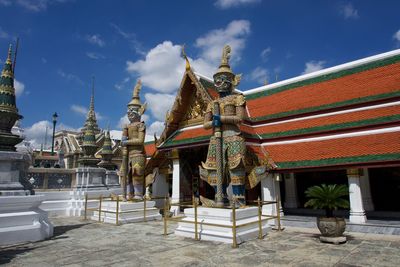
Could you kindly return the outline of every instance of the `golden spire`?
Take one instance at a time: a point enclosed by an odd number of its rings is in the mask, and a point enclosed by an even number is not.
[[[232,84],[234,87],[238,86],[241,80],[241,74],[239,74],[235,75],[231,69],[229,63],[230,55],[231,51],[231,47],[229,45],[225,45],[223,48],[221,63],[218,69],[214,75],[212,76],[214,77],[219,74],[229,74],[232,78]]]
[[[8,55],[6,61],[8,64],[11,64],[12,60],[11,62],[12,52],[12,44],[9,44]]]
[[[232,75],[234,75],[230,67],[229,62],[231,50],[231,48],[229,45],[225,45],[223,48],[222,56],[221,59],[221,63],[217,71],[214,75],[214,76],[219,73],[228,73]]]
[[[138,78],[137,83],[134,88],[133,91],[133,98],[139,98],[139,96],[142,86],[141,80],[139,79]]]
[[[139,78],[133,90],[133,95],[131,100],[128,104],[128,108],[132,108],[137,110],[141,116],[144,113],[147,106],[147,104],[146,103],[142,104],[140,101],[140,94],[139,96],[142,86],[142,84],[140,79]]]
[[[181,54],[184,59],[185,59],[186,64],[185,68],[186,70],[187,71],[191,69],[190,63],[186,54],[185,49],[185,43],[184,45],[183,43],[182,48]]]
[[[221,66],[228,66],[229,68],[229,62],[231,50],[231,47],[229,45],[225,45],[223,48],[222,56],[221,61]]]

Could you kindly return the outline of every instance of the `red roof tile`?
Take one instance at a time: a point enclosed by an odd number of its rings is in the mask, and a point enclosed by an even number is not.
[[[274,94],[247,100],[247,106],[252,118],[265,116],[322,106],[345,101],[376,95],[395,92],[399,92],[400,88],[400,63],[396,63],[348,75],[334,79],[315,83],[279,92]]]

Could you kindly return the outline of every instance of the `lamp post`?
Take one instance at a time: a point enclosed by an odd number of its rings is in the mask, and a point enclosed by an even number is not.
[[[55,112],[52,117],[53,119],[53,127],[52,142],[51,155],[54,155],[54,145],[55,129],[56,125],[58,116],[56,112]]]

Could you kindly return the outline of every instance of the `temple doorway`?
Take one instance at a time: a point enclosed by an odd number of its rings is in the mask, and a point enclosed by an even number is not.
[[[370,168],[369,171],[370,185],[371,193],[375,209],[375,211],[400,211],[400,167],[393,167],[391,168]]]
[[[207,146],[200,146],[198,147],[194,147],[183,149],[179,151],[180,166],[180,187],[181,197],[183,201],[191,201],[193,194],[197,196],[199,193],[204,196],[209,196],[209,190],[213,191],[213,188],[203,181],[201,181],[199,174],[199,166],[203,160],[205,161],[207,154]],[[210,195],[213,196],[213,194]]]

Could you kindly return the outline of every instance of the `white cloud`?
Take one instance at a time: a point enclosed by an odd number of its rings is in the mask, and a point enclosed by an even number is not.
[[[346,19],[359,19],[358,10],[353,7],[352,3],[348,3],[346,4],[341,6],[340,9],[340,14]]]
[[[0,27],[0,39],[9,39],[10,37],[10,36],[7,32],[2,29],[2,27]]]
[[[15,93],[16,97],[17,97],[21,96],[24,91],[25,87],[25,85],[21,82],[15,79],[14,80]]]
[[[326,62],[324,61],[310,61],[305,63],[305,69],[302,74],[305,74],[317,71],[323,69]]]
[[[268,56],[269,56],[271,52],[271,48],[270,47],[266,47],[268,48],[263,49],[260,55],[262,60],[265,62],[266,60],[267,62]]]
[[[135,62],[127,61],[127,72],[134,74],[138,74],[144,86],[147,86],[159,92],[168,93],[175,91],[179,84],[183,74],[184,68],[184,60],[180,57],[181,49],[180,45],[173,45],[173,43],[169,41],[164,41],[164,42],[151,49],[147,54],[144,60],[139,60]]]
[[[173,94],[158,94],[147,93],[145,96],[146,101],[148,104],[148,108],[153,116],[158,120],[163,121],[165,120],[165,116],[167,111],[172,109],[172,106],[175,99],[175,95]]]
[[[256,67],[250,74],[250,80],[256,81],[257,82],[261,84],[263,84],[267,81],[268,77],[268,73],[267,69],[259,67]]]
[[[92,59],[96,60],[101,59],[105,59],[105,56],[101,54],[93,52],[86,52],[86,56]]]
[[[217,65],[221,57],[222,49],[224,45],[229,44],[232,49],[232,64],[240,60],[241,52],[245,47],[245,43],[246,39],[250,33],[250,22],[246,20],[234,20],[228,24],[226,28],[220,29],[216,29],[209,32],[196,40],[195,46],[201,49],[201,58],[213,64]]]
[[[74,104],[72,105],[71,105],[70,109],[77,114],[82,116],[86,116],[88,112],[88,108],[78,105]],[[103,120],[104,118],[105,117],[100,114],[101,113],[95,112],[97,121],[98,120]]]
[[[400,30],[398,30],[393,36],[393,38],[399,42],[400,42]]]
[[[101,37],[99,34],[95,34],[91,35],[87,35],[85,36],[85,40],[90,43],[96,45],[100,47],[104,47],[105,46],[105,42]]]
[[[217,0],[214,4],[218,7],[222,9],[227,9],[232,7],[236,7],[251,4],[259,3],[262,1],[260,0]]]
[[[43,145],[45,144],[46,128],[47,126],[47,147],[44,148],[46,148],[51,147],[52,129],[53,125],[52,122],[46,120],[42,120],[35,123],[29,127],[25,128],[25,136],[26,136],[25,140],[30,142],[33,147],[37,149],[39,149],[43,143]],[[56,127],[56,131],[63,130],[70,130],[77,131],[79,130],[61,123],[59,123]]]
[[[139,60],[135,62],[127,61],[127,71],[134,75],[138,75],[142,81],[143,85],[151,88],[160,93],[172,93],[178,88],[184,71],[184,61],[181,57],[181,45],[175,45],[170,41],[165,41],[153,48],[146,54],[145,59]],[[234,63],[240,60],[241,54],[245,46],[246,37],[250,34],[250,22],[246,20],[235,20],[228,24],[226,28],[218,29],[213,30],[198,38],[194,45],[200,49],[200,57],[195,59],[190,59],[193,68],[204,75],[211,76],[217,67],[221,56],[223,46],[228,43],[232,48],[232,62]]]

